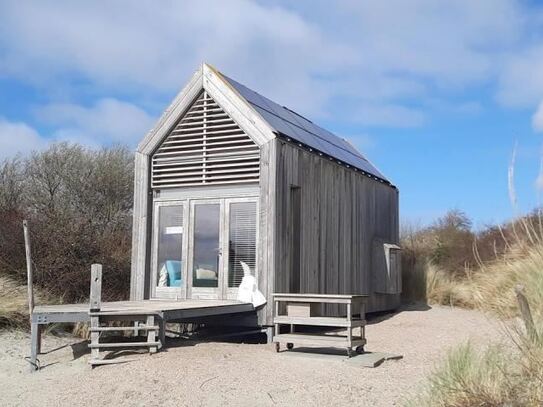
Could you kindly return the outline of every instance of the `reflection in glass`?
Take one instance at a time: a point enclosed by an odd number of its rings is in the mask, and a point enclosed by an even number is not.
[[[218,287],[218,278],[220,247],[220,204],[196,204],[194,216],[194,235],[193,258],[193,287]]]
[[[183,205],[175,205],[173,206],[159,206],[159,213],[158,243],[157,264],[157,287],[180,287],[182,284],[182,253],[183,231]]]

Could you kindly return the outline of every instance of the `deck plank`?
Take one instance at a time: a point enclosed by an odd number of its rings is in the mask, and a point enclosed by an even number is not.
[[[218,315],[230,313],[247,312],[254,310],[252,304],[229,300],[142,300],[140,301],[127,301],[103,302],[101,305],[100,313],[113,315],[136,314],[157,314],[179,318],[186,316],[191,317]],[[40,323],[57,322],[66,322],[89,321],[89,303],[80,303],[78,304],[69,304],[43,305],[35,306],[34,311],[36,321]]]

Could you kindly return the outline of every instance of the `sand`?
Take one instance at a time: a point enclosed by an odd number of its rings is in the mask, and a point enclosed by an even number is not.
[[[143,405],[186,406],[328,406],[336,405],[381,406],[402,405],[424,382],[425,377],[443,357],[447,349],[468,339],[481,346],[502,337],[499,322],[479,312],[445,307],[415,308],[379,318],[367,327],[368,351],[398,353],[404,356],[400,361],[387,361],[377,368],[365,368],[342,357],[332,358],[275,352],[273,345],[217,342],[191,342],[180,340],[170,340],[167,348],[155,355],[137,354],[126,356],[134,361],[120,365],[102,366],[92,369],[87,364],[89,353],[83,340],[71,337],[44,336],[42,352],[47,352],[39,356],[42,368],[38,373],[30,374],[24,356],[29,355],[29,335],[22,332],[0,332],[0,386],[1,404],[8,406],[95,406],[110,405],[133,406]]]

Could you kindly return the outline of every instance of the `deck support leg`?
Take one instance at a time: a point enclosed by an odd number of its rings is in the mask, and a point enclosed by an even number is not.
[[[100,359],[99,356],[100,349],[97,347],[91,347],[91,367],[92,365],[92,361],[96,361]],[[95,332],[91,331],[90,337],[91,343],[91,345],[96,346],[99,344],[99,340],[100,332]],[[100,324],[99,323],[99,317],[97,316],[91,316],[90,319],[90,327],[93,328],[98,328]]]
[[[352,325],[347,328],[347,334],[348,342],[352,344],[353,330]],[[352,308],[351,304],[347,304],[347,319],[348,321],[352,321]],[[352,349],[350,346],[347,350],[347,354],[350,359],[352,353]]]
[[[266,327],[267,344],[271,344],[273,342],[273,338],[274,328],[271,326],[267,326],[269,327]]]
[[[37,324],[37,355],[41,354],[42,344],[42,332],[44,328],[42,325],[43,324]]]
[[[161,344],[160,347],[161,348],[165,347],[166,339],[166,322],[164,318],[165,317],[163,317],[159,319],[159,339]]]
[[[41,350],[41,325],[32,321],[31,326],[31,341],[30,372],[34,372],[37,368],[37,356]]]
[[[151,343],[156,341],[156,334],[155,330],[149,329],[147,335],[147,343]],[[155,319],[154,315],[148,315],[146,319],[146,324],[148,327],[156,325],[155,324]],[[150,346],[149,349],[150,354],[156,353],[157,351],[157,347],[155,346]]]

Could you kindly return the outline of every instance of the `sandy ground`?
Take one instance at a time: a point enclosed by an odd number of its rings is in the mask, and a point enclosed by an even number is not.
[[[46,406],[125,405],[204,406],[305,406],[338,405],[383,406],[401,405],[423,383],[425,375],[441,360],[446,349],[468,339],[482,345],[500,336],[500,324],[478,312],[442,307],[434,307],[427,310],[413,309],[382,317],[367,327],[368,351],[398,353],[404,356],[402,360],[386,362],[376,368],[365,368],[343,357],[330,358],[321,356],[296,354],[287,351],[276,354],[272,345],[210,342],[190,343],[180,340],[170,340],[168,348],[154,355],[144,354],[131,355],[132,362],[118,365],[102,366],[92,369],[87,364],[89,356],[85,343],[76,338],[45,335],[40,358],[42,370],[35,374],[28,373],[28,363],[22,358],[29,354],[29,336],[21,332],[0,332],[0,399],[2,405]]]

